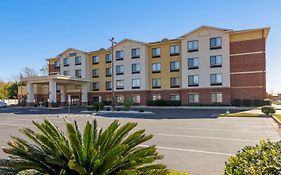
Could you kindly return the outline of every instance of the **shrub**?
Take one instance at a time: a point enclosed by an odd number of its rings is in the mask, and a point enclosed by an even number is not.
[[[243,99],[242,103],[244,107],[245,106],[251,106],[252,104],[252,100],[248,99]]]
[[[253,146],[247,146],[245,147],[234,156],[230,157],[225,167],[225,175],[233,175],[250,174],[256,175],[273,174],[271,175],[277,174],[275,175],[280,174],[281,170],[281,158],[280,154],[281,150],[281,141],[275,142],[265,141],[261,141],[259,145]]]
[[[264,99],[264,105],[272,105],[272,101],[269,99]]]
[[[125,110],[130,110],[132,105],[133,105],[133,100],[130,98],[125,98],[123,104],[125,108]]]
[[[103,104],[106,106],[112,105],[112,102],[110,101],[103,101]]]
[[[59,106],[57,102],[53,102],[52,100],[51,104],[51,107],[58,107]]]
[[[263,104],[262,100],[256,99],[254,100],[253,101],[253,105],[256,106],[262,106]]]
[[[275,107],[271,106],[263,106],[261,109],[262,112],[267,115],[272,114],[274,114],[276,111]]]
[[[150,106],[179,106],[181,105],[181,101],[177,100],[169,100],[157,99],[159,100],[148,101],[147,105]]]
[[[232,105],[235,106],[241,106],[241,100],[239,99],[235,99],[232,101]]]
[[[101,102],[96,102],[92,105],[92,109],[95,111],[98,111],[104,109],[104,104]]]
[[[136,127],[137,123],[129,123],[122,125],[116,120],[109,125],[105,130],[98,129],[96,120],[90,123],[89,120],[85,125],[83,134],[80,132],[77,122],[70,123],[66,121],[65,122],[67,136],[46,118],[43,123],[32,121],[39,131],[38,133],[28,128],[20,129],[20,132],[29,138],[32,142],[16,137],[12,137],[12,141],[8,143],[9,147],[3,149],[4,152],[10,155],[10,159],[0,160],[0,174],[16,174],[20,173],[33,174],[71,175],[81,175],[92,174],[103,175],[101,174],[116,175],[141,174],[154,175],[167,174],[168,172],[165,165],[159,164],[154,164],[154,161],[162,159],[162,156],[157,153],[155,146],[142,147],[138,146],[151,139],[154,136],[145,134],[145,130],[140,130],[130,134],[131,131]]]

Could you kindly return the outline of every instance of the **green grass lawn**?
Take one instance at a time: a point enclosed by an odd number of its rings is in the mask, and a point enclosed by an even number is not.
[[[238,113],[234,113],[226,114],[228,113],[222,114],[220,114],[219,117],[260,117],[265,115],[263,114],[258,114],[243,112],[236,112]]]
[[[281,114],[276,114],[274,115],[280,122],[281,120]]]

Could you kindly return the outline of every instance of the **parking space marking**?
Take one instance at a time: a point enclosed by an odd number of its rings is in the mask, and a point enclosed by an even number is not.
[[[0,126],[10,126],[23,127],[34,127],[35,129],[35,126],[22,124],[18,124],[6,123],[0,123]]]
[[[227,153],[217,152],[208,151],[198,150],[186,149],[180,148],[164,147],[160,146],[156,146],[157,149],[171,150],[176,151],[191,152],[199,153],[210,154],[216,155],[229,156],[234,156],[234,154]],[[149,145],[141,145],[139,146],[145,147],[149,147]]]
[[[242,130],[235,130],[223,129],[219,129],[203,128],[192,128],[180,127],[176,127],[176,129],[187,130],[199,130],[214,131],[218,131],[233,132],[238,132],[253,133],[265,133],[276,134],[276,132],[271,131],[267,130],[269,131],[261,131],[263,132],[258,131]]]
[[[215,137],[207,137],[201,136],[185,135],[179,135],[169,134],[160,133],[156,134],[159,136],[172,137],[188,138],[192,138],[207,139],[223,140],[235,141],[248,142],[260,143],[258,142],[260,141],[252,140],[241,139],[231,138]]]

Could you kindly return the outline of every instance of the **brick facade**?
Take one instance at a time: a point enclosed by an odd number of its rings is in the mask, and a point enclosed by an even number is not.
[[[49,73],[55,73],[60,71],[60,68],[55,67],[54,64],[50,64],[48,65],[49,71]]]
[[[266,95],[266,75],[265,69],[266,71],[265,58],[265,38],[261,39],[257,39],[234,42],[230,42],[230,68],[231,78],[230,76],[231,84],[231,100],[238,99],[256,99],[263,100]],[[240,54],[238,55],[232,55],[234,54]]]

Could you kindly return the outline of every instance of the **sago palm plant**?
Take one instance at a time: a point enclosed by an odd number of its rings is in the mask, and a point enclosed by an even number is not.
[[[144,147],[138,146],[151,139],[153,135],[145,135],[145,130],[140,130],[130,134],[131,130],[136,127],[137,123],[129,123],[122,125],[116,120],[104,130],[98,129],[96,120],[86,123],[83,133],[80,132],[76,120],[72,123],[65,121],[67,135],[53,125],[47,118],[41,123],[33,121],[33,124],[38,128],[40,132],[36,132],[28,128],[20,129],[20,132],[33,141],[32,143],[20,138],[12,136],[12,141],[8,142],[9,148],[3,148],[5,153],[9,154],[10,159],[0,160],[0,174],[41,174],[64,175],[132,175],[167,174],[166,166],[161,164],[152,164],[156,160],[163,159],[157,152],[155,146]]]

